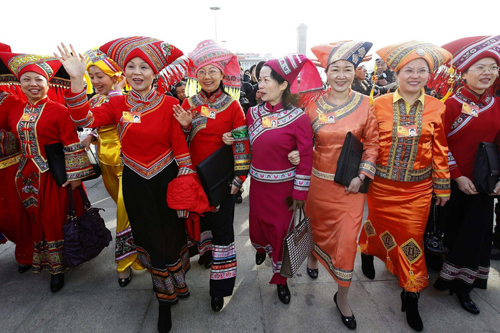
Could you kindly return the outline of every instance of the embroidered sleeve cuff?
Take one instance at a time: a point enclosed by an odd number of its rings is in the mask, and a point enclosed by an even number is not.
[[[239,188],[241,188],[243,184],[243,182],[240,178],[236,176],[236,178],[235,176],[232,182],[233,185]]]
[[[450,197],[450,194],[440,194],[436,193],[436,196],[439,197]]]
[[[191,158],[189,154],[184,154],[179,157],[175,157],[177,163],[179,167],[178,175],[186,175],[191,173],[195,173],[191,160]]]
[[[294,182],[294,190],[299,191],[307,192],[309,189],[311,176],[299,175],[298,173],[295,177]]]
[[[450,178],[438,178],[434,177],[432,178],[433,182],[433,187],[436,194],[440,191],[446,193],[449,191],[451,191],[451,182]]]
[[[93,168],[90,163],[87,153],[85,149],[81,143],[76,143],[68,146],[64,146],[65,161],[67,178],[68,181],[83,179],[93,174],[94,174]]]
[[[177,210],[177,214],[178,218],[188,218],[189,216],[189,211],[187,210]]]
[[[64,98],[66,103],[69,108],[77,108],[81,106],[87,102],[88,100],[86,93],[86,92],[85,88],[83,91],[77,94],[71,93],[72,92],[67,92],[64,94]]]
[[[19,142],[15,136],[12,132],[8,132],[4,130],[0,130],[0,157],[4,157],[18,153],[20,150]]]
[[[361,161],[359,168],[359,173],[363,173],[364,174],[371,179],[373,179],[375,175],[376,169],[375,165],[372,163],[368,161]]]

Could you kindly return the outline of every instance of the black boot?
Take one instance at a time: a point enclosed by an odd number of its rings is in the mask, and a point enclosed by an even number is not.
[[[20,264],[18,266],[18,272],[21,274],[26,272],[32,268],[32,265]]]
[[[222,297],[212,297],[211,300],[211,306],[213,311],[218,312],[222,310],[224,303],[224,298]]]
[[[162,333],[166,332],[170,332],[172,327],[171,313],[171,309],[170,305],[160,303],[159,308],[159,313],[158,322],[157,329],[158,327],[158,332]]]
[[[419,293],[407,292],[403,289],[401,294],[402,306],[401,311],[406,312],[407,321],[410,327],[419,332],[423,330],[423,323],[418,310],[418,305]]]
[[[58,273],[60,274],[51,275],[50,288],[53,293],[54,293],[60,290],[64,285],[64,273]]]
[[[460,282],[455,286],[457,287],[450,289],[450,294],[451,296],[455,292],[463,309],[473,314],[480,314],[480,310],[473,300],[471,299],[470,294],[472,288],[467,286]]]
[[[264,252],[256,252],[256,265],[260,265],[265,262],[266,257],[266,253]]]
[[[373,262],[374,260],[374,256],[361,253],[362,265],[362,271],[365,276],[370,279],[374,279],[375,275],[375,270]]]
[[[291,295],[287,285],[287,283],[284,284],[286,285],[282,285],[278,284],[277,287],[278,296],[281,302],[285,304],[289,304],[291,299]]]

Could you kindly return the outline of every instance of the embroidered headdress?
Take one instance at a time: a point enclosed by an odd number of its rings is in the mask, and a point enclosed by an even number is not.
[[[121,81],[121,75],[122,71],[118,65],[104,53],[97,48],[86,51],[84,55],[86,62],[86,69],[87,73],[91,66],[95,66],[99,68],[103,73],[110,77],[118,77],[117,83]],[[85,79],[87,83],[87,93],[92,93],[92,87],[91,82],[89,77],[86,72]]]
[[[203,67],[207,65],[212,65],[220,69],[224,75],[222,82],[227,93],[237,100],[239,99],[240,91],[241,87],[240,68],[236,55],[230,51],[220,46],[214,40],[207,40],[200,42],[194,50],[187,55],[190,60],[190,64],[188,72],[189,79],[186,88],[186,96],[192,96],[198,93],[202,87],[198,85],[197,72]]]
[[[267,61],[263,66],[269,66],[290,84],[290,89],[292,94],[300,94],[301,98],[298,106],[301,107],[317,99],[324,93],[323,84],[317,68],[312,61],[302,54],[293,54],[284,57]],[[299,81],[299,73],[300,75],[300,84]]]
[[[487,57],[492,57],[500,66],[500,35],[492,35],[488,36],[479,36],[462,38],[441,46],[453,54],[453,58],[444,65],[456,76],[450,81],[454,82],[461,83],[459,79],[460,75],[476,62]],[[448,88],[449,84],[445,71],[443,71],[430,78],[428,86],[433,89],[439,94],[444,94]],[[459,88],[462,84],[458,84],[450,88],[449,96],[455,90]],[[456,73],[452,71],[456,69]]]
[[[136,57],[140,57],[144,61],[149,64],[155,74],[159,74],[159,83],[169,86],[174,83],[180,80],[184,77],[187,67],[187,59],[182,58],[183,52],[173,45],[151,37],[138,36],[134,37],[120,38],[109,42],[98,48],[103,52],[117,64],[120,69],[124,70],[127,63],[132,59]]]
[[[451,55],[447,50],[429,43],[418,41],[411,41],[409,42],[401,43],[388,46],[381,49],[376,52],[387,64],[391,68],[395,71],[398,71],[407,64],[415,59],[422,58],[426,60],[429,66],[430,71],[433,72],[450,59]]]
[[[369,42],[363,41],[355,42],[357,41],[346,41],[333,44],[327,44],[316,46],[311,49],[318,59],[323,68],[327,69],[329,65],[339,60],[345,60],[352,63],[356,69],[360,63],[361,63],[373,44]]]
[[[48,95],[51,99],[64,104],[64,101],[61,89],[66,89],[70,88],[70,78],[59,60],[52,56],[45,56],[30,54],[22,54],[7,52],[0,52],[0,59],[5,67],[14,75],[15,79],[9,79],[8,84],[19,84],[20,77],[27,72],[34,72],[45,77],[50,84]],[[6,77],[4,73],[0,70],[0,76]]]

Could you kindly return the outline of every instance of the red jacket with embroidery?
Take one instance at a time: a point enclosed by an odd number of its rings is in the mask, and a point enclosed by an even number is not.
[[[118,124],[118,132],[122,147],[122,159],[124,164],[145,179],[150,179],[163,170],[175,160],[179,166],[179,175],[188,174],[194,172],[188,147],[181,127],[173,115],[173,106],[179,103],[177,99],[163,95],[153,89],[144,97],[132,90],[128,95],[117,96],[110,98],[109,102],[91,110],[85,91],[77,94],[65,91],[65,98],[72,117],[77,126],[94,128],[109,125]],[[124,111],[137,113],[140,117],[140,123],[127,122],[124,118]]]
[[[221,90],[218,90],[209,96],[203,91],[192,97],[185,99],[182,105],[185,110],[190,110],[194,111],[191,126],[185,130],[188,137],[190,151],[194,167],[223,146],[222,135],[227,132],[231,132],[235,141],[233,145],[235,180],[240,186],[244,182],[250,166],[251,156],[248,131],[246,125],[244,113],[239,103]],[[202,105],[204,105],[216,110],[215,119],[202,116],[200,113]]]

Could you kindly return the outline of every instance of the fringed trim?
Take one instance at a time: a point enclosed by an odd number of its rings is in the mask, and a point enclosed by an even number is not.
[[[359,244],[358,247],[357,252],[362,252],[360,253],[368,254],[368,242],[365,244]]]
[[[304,107],[313,102],[316,102],[319,98],[325,94],[325,90],[323,88],[304,92],[300,92],[300,97],[298,105],[299,109],[300,108]]]
[[[393,275],[394,275],[394,266],[389,256],[388,257],[387,255],[385,264],[388,271]]]
[[[417,292],[421,291],[424,287],[426,280],[427,279],[421,276],[418,277],[414,275],[413,271],[410,270],[410,275],[408,279],[408,280],[404,286],[404,289],[409,292]]]

